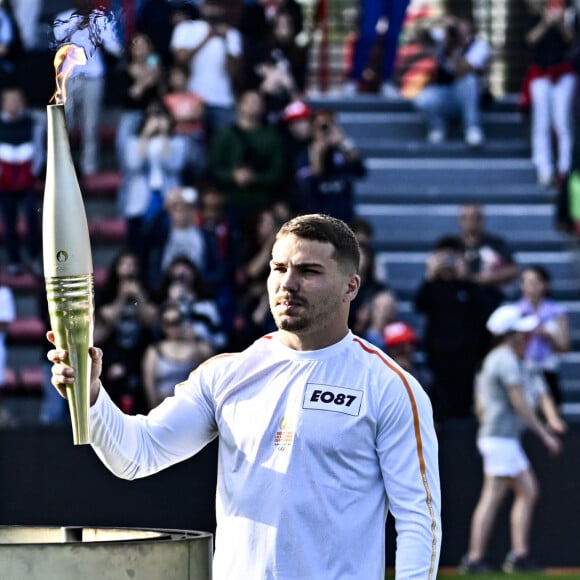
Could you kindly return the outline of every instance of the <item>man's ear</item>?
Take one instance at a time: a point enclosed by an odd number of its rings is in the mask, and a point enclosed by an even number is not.
[[[360,286],[360,277],[358,274],[354,274],[349,277],[347,282],[346,291],[344,297],[346,302],[352,302],[356,297],[358,293]]]

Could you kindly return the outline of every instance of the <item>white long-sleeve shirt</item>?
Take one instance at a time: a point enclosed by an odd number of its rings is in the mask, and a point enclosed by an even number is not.
[[[380,350],[352,334],[332,346],[314,351],[296,351],[283,345],[276,333],[261,338],[242,353],[215,356],[192,373],[187,381],[177,386],[175,393],[146,417],[126,417],[113,405],[103,389],[91,411],[91,440],[95,451],[113,473],[127,479],[143,477],[190,457],[219,434],[216,549],[214,559],[215,580],[320,579],[384,580],[385,561],[385,522],[388,508],[394,516],[397,530],[396,579],[436,579],[441,539],[440,493],[436,439],[430,403],[421,386]]]
[[[231,79],[227,69],[228,55],[237,58],[242,57],[243,41],[240,32],[234,28],[229,28],[224,38],[216,36],[211,37],[199,50],[190,62],[190,77],[188,81],[188,90],[202,97],[207,104],[220,107],[233,107],[235,103],[235,97]],[[170,48],[174,51],[185,49],[190,50],[198,48],[208,36],[210,29],[209,23],[203,20],[181,22],[175,26],[170,43]]]

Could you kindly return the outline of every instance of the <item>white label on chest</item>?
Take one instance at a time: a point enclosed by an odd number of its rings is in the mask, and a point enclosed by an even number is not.
[[[358,416],[360,411],[363,393],[361,390],[356,390],[343,387],[312,383],[307,383],[303,404],[303,409],[312,409],[337,412],[351,415]]]

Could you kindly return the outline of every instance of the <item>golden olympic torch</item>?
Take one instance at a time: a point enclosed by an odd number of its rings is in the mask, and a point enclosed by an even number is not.
[[[45,283],[51,327],[55,336],[56,347],[68,351],[67,363],[75,370],[75,382],[66,388],[71,417],[74,445],[89,444],[89,400],[91,363],[88,350],[92,345],[94,320],[94,295],[93,268],[88,226],[83,199],[73,163],[64,112],[65,82],[72,66],[83,63],[84,51],[73,45],[66,45],[60,48],[55,58],[55,67],[57,71],[57,91],[54,97],[56,104],[47,106],[47,166],[42,219],[43,255]],[[68,69],[67,61],[75,61]]]

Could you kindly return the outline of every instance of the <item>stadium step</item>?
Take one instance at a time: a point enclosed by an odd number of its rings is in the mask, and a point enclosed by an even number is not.
[[[504,157],[515,158],[529,158],[531,153],[528,139],[512,139],[492,140],[477,148],[469,147],[460,139],[448,140],[440,144],[430,144],[424,139],[408,139],[403,141],[397,138],[390,138],[361,136],[356,141],[357,148],[363,157],[368,158],[374,157],[389,158],[413,158],[434,159],[454,157],[471,158],[475,159]]]
[[[0,389],[0,394],[3,396],[33,396],[37,397],[42,395],[44,377],[42,368],[39,365],[34,367],[23,367],[18,369],[10,368],[6,369],[5,378],[5,382]]]
[[[415,111],[413,104],[410,100],[402,98],[386,98],[378,94],[358,94],[354,97],[337,94],[321,95],[314,95],[309,97],[308,102],[315,109],[321,108],[330,109],[341,113],[366,112],[410,113]],[[520,114],[517,96],[513,95],[506,95],[493,101],[485,110],[486,113],[505,113]],[[524,117],[519,116],[518,121]]]
[[[450,203],[406,203],[387,203],[384,199],[382,203],[359,203],[356,207],[357,214],[371,223],[375,230],[375,242],[379,250],[394,249],[426,249],[431,248],[440,235],[459,234],[458,217],[461,206]],[[548,203],[530,204],[523,205],[517,204],[483,204],[488,229],[501,235],[514,247],[529,250],[534,249],[561,248],[570,238],[554,229],[554,214],[553,205]]]
[[[427,133],[427,127],[423,116],[418,112],[385,112],[365,111],[363,112],[340,112],[338,116],[339,123],[350,137],[356,140],[363,137],[397,138],[401,140],[424,140]],[[491,112],[482,114],[482,128],[488,141],[496,139],[504,139],[525,138],[528,133],[527,126],[520,113],[515,112]],[[449,124],[448,133],[448,139],[462,139],[463,137],[459,124]]]
[[[382,186],[386,195],[403,183],[405,187],[422,188],[434,186],[440,189],[461,186],[466,190],[474,186],[484,185],[488,187],[500,188],[509,183],[533,184],[535,180],[535,172],[532,162],[527,159],[496,158],[492,159],[476,158],[458,158],[451,157],[442,159],[388,158],[370,158],[366,160],[368,174],[358,187],[363,193],[367,187]]]

